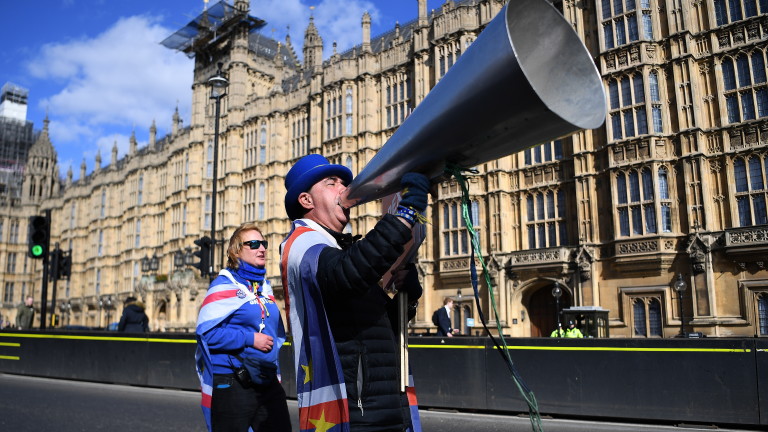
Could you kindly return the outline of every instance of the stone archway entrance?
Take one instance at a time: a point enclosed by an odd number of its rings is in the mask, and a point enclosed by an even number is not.
[[[555,312],[556,306],[555,300],[551,293],[555,283],[550,283],[541,287],[535,292],[531,296],[528,303],[528,310],[530,318],[531,333],[531,337],[549,337],[551,333],[555,328],[557,324]],[[559,303],[560,311],[571,306],[572,302],[570,293],[564,288]],[[562,324],[562,314],[560,319]]]

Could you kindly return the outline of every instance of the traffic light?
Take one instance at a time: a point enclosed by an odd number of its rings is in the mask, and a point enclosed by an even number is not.
[[[50,228],[48,219],[44,216],[32,216],[29,218],[28,233],[28,257],[35,259],[42,259],[47,255],[48,251]]]
[[[59,256],[58,271],[57,279],[62,279],[69,278],[71,274],[71,252],[67,253],[61,251]]]
[[[193,266],[199,269],[203,277],[207,276],[211,273],[210,264],[210,259],[212,247],[213,245],[211,240],[207,235],[201,238],[194,241],[194,244],[200,247],[199,250],[194,252],[193,255],[200,258],[200,261],[196,263],[193,263]]]

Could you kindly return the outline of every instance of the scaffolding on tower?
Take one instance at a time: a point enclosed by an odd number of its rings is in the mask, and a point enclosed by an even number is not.
[[[241,24],[247,25],[249,33],[266,26],[266,21],[239,10],[222,0],[211,7],[204,10],[201,14],[160,43],[165,47],[183,52],[192,59],[198,51],[203,50],[222,37],[228,34]]]

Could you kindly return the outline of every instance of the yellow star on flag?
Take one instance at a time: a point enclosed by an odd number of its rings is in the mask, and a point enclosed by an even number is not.
[[[304,383],[305,384],[311,381],[312,368],[311,361],[310,361],[308,365],[301,365],[302,369],[304,369],[305,375],[303,384]]]
[[[336,424],[325,421],[324,415],[324,411],[323,411],[320,418],[316,420],[309,419],[309,422],[313,424],[316,432],[326,432],[331,428],[336,425]]]

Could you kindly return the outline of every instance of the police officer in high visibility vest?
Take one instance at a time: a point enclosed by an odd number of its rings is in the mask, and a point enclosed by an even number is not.
[[[565,337],[568,338],[582,338],[584,337],[582,333],[579,329],[575,327],[575,323],[572,320],[568,322],[568,329],[566,329],[565,333]]]
[[[573,338],[582,338],[584,337],[580,330],[575,327],[575,323],[572,320],[568,322],[568,329],[564,330],[562,328],[562,324],[558,323],[558,328],[551,333],[550,337]]]

